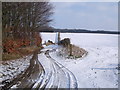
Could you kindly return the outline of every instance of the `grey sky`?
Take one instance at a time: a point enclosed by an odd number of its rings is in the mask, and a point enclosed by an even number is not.
[[[54,22],[52,24],[53,27],[58,28],[75,28],[94,30],[110,30],[115,31],[113,30],[118,30],[118,3],[116,2],[52,2],[55,8],[54,7],[54,12],[55,12],[53,16]]]

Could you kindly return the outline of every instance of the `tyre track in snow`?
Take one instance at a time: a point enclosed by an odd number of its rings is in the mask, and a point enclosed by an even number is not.
[[[47,69],[46,71],[45,69],[45,73],[46,77],[50,77],[47,79],[45,78],[43,83],[42,83],[43,85],[39,88],[57,88],[55,89],[63,88],[70,88],[68,89],[72,88],[77,89],[77,81],[74,75],[74,74],[61,64],[52,58],[49,53],[57,51],[54,49],[52,50],[48,50],[44,51],[43,56],[46,58],[48,58],[43,62],[42,63],[40,59],[40,61],[43,66],[44,69],[48,68]],[[45,63],[45,62],[50,62],[46,64]],[[48,73],[49,71],[49,75]]]
[[[26,88],[38,90],[42,89],[51,88],[59,89],[62,88],[68,88],[68,89],[72,88],[77,89],[77,81],[75,77],[72,72],[68,70],[68,69],[58,62],[51,57],[49,53],[57,51],[54,49],[52,50],[47,50],[37,55],[34,55],[32,59],[30,61],[30,65],[26,70],[26,71],[16,77],[3,87],[2,88],[3,90],[7,90],[13,88],[14,88],[14,84],[17,90],[17,88],[20,89],[18,88],[24,89]]]
[[[43,75],[41,74],[44,74],[45,73],[42,66],[38,60],[37,53],[35,53],[30,61],[30,66],[22,73],[18,75],[14,78],[8,81],[10,82],[6,83],[5,84],[3,87],[0,88],[3,90],[7,90],[13,88],[21,88],[19,89],[29,88],[33,87],[33,86],[36,82],[38,79],[39,78]]]

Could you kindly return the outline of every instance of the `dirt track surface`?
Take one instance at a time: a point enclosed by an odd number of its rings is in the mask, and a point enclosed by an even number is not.
[[[15,87],[20,88],[31,88],[39,77],[40,77],[41,73],[43,70],[41,65],[39,61],[38,60],[37,54],[35,54],[30,61],[30,66],[22,73],[18,75],[14,78],[13,79],[6,82],[6,81],[1,82],[6,85],[2,86],[4,87],[0,87],[4,90],[6,90],[12,88],[17,88]]]
[[[12,88],[21,89],[19,88],[23,89],[27,88],[31,89],[35,89],[36,88],[37,90],[43,88],[41,89],[50,88],[57,88],[55,89],[64,88],[73,88],[77,89],[77,81],[75,77],[71,71],[70,71],[61,64],[52,58],[49,53],[55,52],[57,50],[47,50],[43,52],[37,55],[38,54],[34,54],[33,57],[30,62],[30,66],[22,73],[17,76],[13,79],[8,82],[3,82],[5,81],[1,82],[5,84],[2,88],[3,90],[7,90]]]

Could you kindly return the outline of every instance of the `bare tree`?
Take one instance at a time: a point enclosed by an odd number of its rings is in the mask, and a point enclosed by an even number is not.
[[[3,2],[2,5],[3,15],[2,15],[3,31],[4,33],[4,30],[8,30],[6,29],[12,27],[13,33],[14,34],[16,35],[16,33],[20,33],[21,31],[26,33],[27,35],[29,31],[30,32],[34,31],[35,32],[39,30],[43,27],[47,27],[49,26],[49,22],[53,21],[50,18],[53,13],[52,10],[53,7],[52,6],[49,2]]]
[[[39,34],[39,32],[42,28],[49,27],[51,20],[52,22],[51,16],[53,13],[52,8],[53,10],[52,4],[49,2],[2,2],[2,26],[3,36],[3,40],[9,37],[15,39],[19,38],[26,39],[26,38],[32,40],[30,41],[34,41],[35,37],[35,33],[38,32]],[[31,42],[31,45],[35,44],[33,43],[35,42]]]

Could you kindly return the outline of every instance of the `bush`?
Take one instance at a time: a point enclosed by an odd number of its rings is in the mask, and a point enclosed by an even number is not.
[[[65,38],[62,40],[57,44],[62,45],[64,46],[67,47],[70,45],[70,39],[69,38]]]
[[[35,45],[37,46],[41,46],[42,40],[39,34],[40,33],[36,33],[35,36]]]
[[[25,46],[29,46],[30,45],[30,41],[28,40],[19,39],[15,40],[11,39],[6,39],[3,43],[3,52],[8,53],[10,53],[17,52],[18,48]]]

